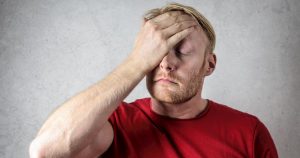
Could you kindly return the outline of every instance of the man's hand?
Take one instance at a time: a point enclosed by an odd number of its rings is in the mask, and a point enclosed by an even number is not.
[[[160,15],[150,20],[144,22],[140,31],[136,39],[135,44],[133,51],[129,57],[132,60],[134,60],[141,64],[141,68],[146,72],[150,71],[156,67],[162,59],[166,56],[170,49],[171,49],[178,43],[182,40],[194,30],[194,26],[198,25],[197,21],[191,16],[180,11],[172,11]]]

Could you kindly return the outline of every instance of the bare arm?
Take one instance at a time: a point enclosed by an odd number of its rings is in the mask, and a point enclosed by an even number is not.
[[[137,68],[138,64],[127,60],[104,79],[93,85],[87,89],[68,100],[52,114],[44,124],[38,133],[36,140],[41,146],[49,144],[39,151],[44,155],[49,155],[49,157],[68,157],[72,156],[89,144],[101,129],[106,122],[110,114],[116,109],[118,105],[138,83],[144,76],[144,72],[134,70]]]
[[[176,44],[188,35],[194,29],[190,29],[197,24],[192,18],[181,14],[179,11],[161,15],[144,23],[136,41],[134,49],[130,56],[112,72],[102,80],[91,86],[68,100],[55,111],[46,121],[31,144],[30,149],[30,154],[32,158],[39,157],[78,157],[86,155],[91,155],[96,156],[102,154],[110,145],[112,141],[112,130],[111,125],[107,121],[109,117],[121,102],[142,79],[147,73],[157,66],[162,59],[168,52]],[[170,18],[171,16],[180,18]]]

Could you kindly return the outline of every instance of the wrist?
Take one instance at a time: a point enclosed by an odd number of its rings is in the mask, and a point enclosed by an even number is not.
[[[121,63],[112,73],[115,77],[120,78],[118,79],[122,78],[123,81],[128,81],[133,82],[142,80],[146,74],[146,70],[143,67],[139,60],[134,59],[130,57],[129,57]]]
[[[127,68],[130,69],[136,73],[138,73],[144,76],[151,70],[149,65],[147,61],[144,60],[146,59],[139,58],[132,55],[131,55],[125,60],[125,64],[129,67]]]

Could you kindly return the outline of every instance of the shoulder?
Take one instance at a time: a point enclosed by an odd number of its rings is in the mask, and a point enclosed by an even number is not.
[[[255,116],[251,114],[244,112],[240,111],[229,106],[224,104],[219,103],[215,101],[209,100],[211,104],[211,112],[213,113],[213,117],[218,120],[220,120],[224,123],[229,125],[243,127],[247,128],[251,128],[251,130],[254,130],[259,122],[260,122],[258,118]]]
[[[255,121],[255,122],[258,121],[258,118],[255,116],[246,112],[241,111],[233,108],[228,105],[216,102],[217,101],[209,100],[211,103],[212,109],[213,107],[214,113],[215,113],[221,114],[221,116],[225,116],[231,118],[237,119],[237,118],[241,119],[245,119]]]
[[[118,107],[112,114],[110,117],[110,121],[115,120],[129,120],[135,117],[136,116],[144,114],[144,111],[146,111],[150,104],[150,98],[141,98],[143,99],[138,99],[133,102],[128,103],[126,102],[122,102]]]
[[[122,102],[116,110],[117,113],[129,113],[136,112],[140,111],[149,107],[150,103],[150,98],[141,98],[129,103],[125,102]]]
[[[248,142],[250,147],[249,153],[255,157],[272,157],[276,158],[278,157],[275,145],[271,136],[267,128],[260,119],[253,115],[245,112],[240,111],[226,105],[215,102],[210,100],[211,102],[211,110],[210,108],[212,114],[213,120],[215,119],[219,122],[218,126],[230,131],[229,137],[237,142],[241,139],[245,141],[242,142]],[[231,138],[230,134],[234,135]],[[240,139],[233,139],[238,138]]]

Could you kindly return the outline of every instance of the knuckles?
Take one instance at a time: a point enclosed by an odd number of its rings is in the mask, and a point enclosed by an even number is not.
[[[157,23],[156,24],[153,20],[148,20],[150,21],[147,21],[146,26],[145,30],[146,29],[148,33],[152,34],[152,38],[153,37],[157,40],[161,42],[164,42],[166,40],[164,34]]]
[[[159,43],[160,47],[163,49],[168,49],[168,41],[167,34],[164,34],[163,30],[160,25],[160,23],[155,21],[155,17],[154,19],[150,19],[145,22],[143,26],[144,37],[146,37],[146,35],[156,41],[155,43]],[[172,21],[173,23],[173,29],[180,30],[185,27],[186,27],[184,23],[178,21],[182,21],[179,19],[184,17],[180,17],[184,13],[173,11],[172,12],[168,12],[164,13],[168,20]],[[176,36],[181,36],[180,34],[176,34]]]
[[[177,17],[181,15],[182,13],[182,11],[170,11],[165,13],[164,13],[166,17],[170,18],[173,17]]]
[[[159,25],[155,22],[153,20],[149,20],[148,22],[147,20],[146,27],[146,28],[152,30],[152,31],[156,31],[159,30]]]
[[[172,17],[172,12],[167,12],[166,11],[165,16],[168,18]]]
[[[159,41],[163,42],[165,39],[163,32],[159,31],[157,33],[156,31],[156,36]]]
[[[176,28],[182,28],[183,26],[183,24],[181,23],[176,23],[174,24]]]

